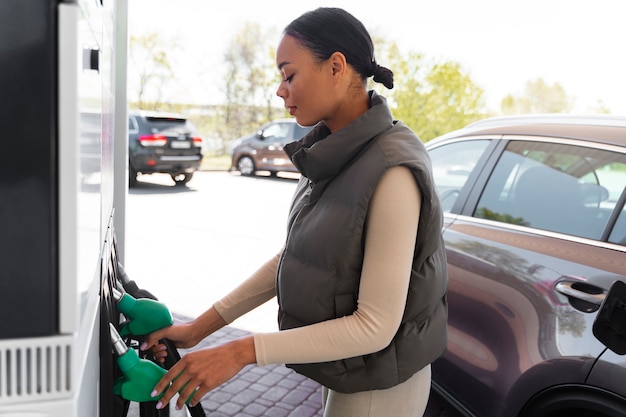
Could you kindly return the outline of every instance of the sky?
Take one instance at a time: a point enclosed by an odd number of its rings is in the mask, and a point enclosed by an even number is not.
[[[602,102],[613,114],[626,116],[626,0],[381,0],[374,2],[359,0],[337,0],[333,2],[306,0],[285,1],[269,0],[231,0],[217,3],[205,0],[129,0],[129,34],[134,37],[156,32],[180,45],[179,50],[171,55],[176,81],[168,94],[188,98],[189,102],[214,104],[219,101],[223,77],[222,73],[225,48],[234,34],[241,30],[247,22],[259,23],[263,29],[275,34],[277,43],[281,31],[289,22],[305,12],[321,6],[342,7],[361,20],[373,36],[379,36],[398,45],[402,52],[417,52],[430,59],[458,62],[476,84],[484,89],[487,106],[498,112],[501,99],[510,94],[521,95],[527,82],[541,78],[548,84],[559,83],[574,101],[573,113],[590,113]]]

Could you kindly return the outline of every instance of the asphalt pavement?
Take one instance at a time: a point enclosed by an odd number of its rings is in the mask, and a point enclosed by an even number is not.
[[[125,269],[138,285],[150,291],[169,307],[176,320],[184,320],[199,315],[215,300],[237,285],[280,248],[288,206],[295,184],[294,178],[244,178],[228,172],[198,172],[187,187],[174,187],[168,176],[155,175],[140,179],[139,185],[130,191],[128,195]],[[206,394],[200,402],[207,417],[307,417],[322,416],[321,401],[321,386],[282,365],[264,366],[249,365],[228,382]],[[255,332],[276,331],[276,304],[270,301],[205,339],[194,350],[221,343]],[[456,417],[434,393],[424,417]],[[170,417],[189,417],[188,411],[170,407]],[[128,417],[153,417],[140,415],[137,404],[131,404]],[[188,351],[180,350],[182,356]]]

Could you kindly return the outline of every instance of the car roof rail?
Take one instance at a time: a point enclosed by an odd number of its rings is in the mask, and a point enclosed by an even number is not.
[[[464,128],[482,128],[506,126],[530,124],[571,124],[590,125],[607,126],[626,127],[626,116],[598,114],[592,115],[550,113],[548,114],[528,114],[501,116],[497,116],[484,119],[469,124]]]

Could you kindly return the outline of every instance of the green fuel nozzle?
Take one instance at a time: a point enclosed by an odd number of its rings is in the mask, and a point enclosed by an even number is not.
[[[167,371],[155,363],[146,359],[141,359],[134,350],[129,348],[124,342],[114,326],[109,323],[113,354],[115,354],[117,363],[122,372],[123,376],[115,380],[113,386],[113,393],[127,400],[137,402],[149,402],[157,401],[163,396],[164,392],[160,393],[154,397],[151,395],[156,385]],[[186,399],[186,404],[189,404],[195,392],[194,392]],[[188,385],[186,384],[180,389],[182,390]]]
[[[124,342],[114,326],[109,323],[111,340],[117,363],[123,374],[123,376],[114,381],[113,390],[114,394],[118,395],[127,400],[137,402],[142,402],[157,401],[164,394],[162,393],[155,397],[150,396],[154,387],[162,377],[166,374],[166,370],[154,363],[148,360],[139,358],[135,350],[129,348]]]
[[[127,293],[123,293],[115,288],[112,289],[113,297],[116,301],[118,310],[128,318],[129,320],[121,326],[120,333],[122,336],[131,335],[139,336],[146,335],[155,331],[173,324],[173,319],[170,312],[166,306],[158,301],[147,298],[143,298],[137,299]]]

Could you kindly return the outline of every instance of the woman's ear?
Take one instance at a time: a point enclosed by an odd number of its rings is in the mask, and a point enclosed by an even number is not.
[[[339,75],[343,75],[346,71],[347,67],[347,62],[345,57],[343,53],[339,52],[334,52],[328,60],[330,63],[333,76]]]

